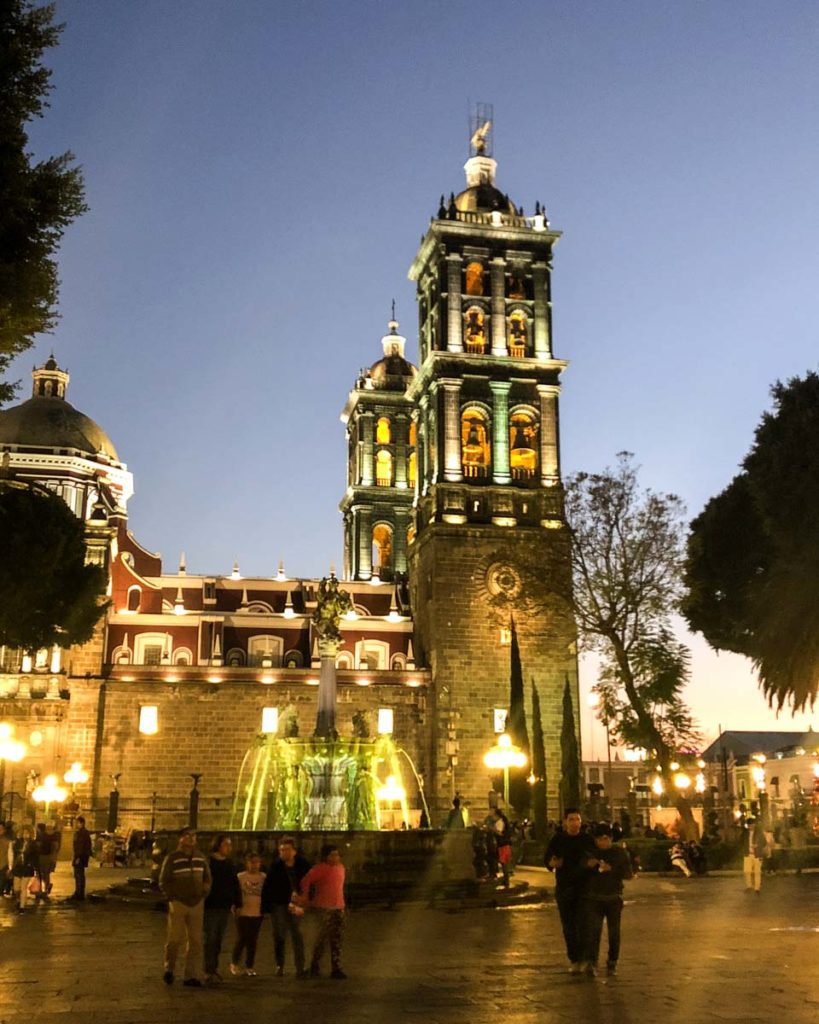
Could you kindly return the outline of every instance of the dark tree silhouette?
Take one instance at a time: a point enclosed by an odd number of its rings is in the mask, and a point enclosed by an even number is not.
[[[561,739],[561,776],[559,789],[562,814],[567,807],[579,807],[581,800],[581,777],[580,760],[570,682],[567,674],[565,681],[563,696]]]
[[[526,719],[523,676],[519,645],[514,619],[511,619],[510,675],[510,695],[509,716],[506,730],[515,745],[521,748],[529,759],[530,747]],[[530,771],[528,763],[526,767],[510,769],[509,778],[510,804],[521,817],[528,814],[531,795],[528,777]]]
[[[692,629],[701,633],[714,648],[734,651],[752,659],[765,695],[780,708],[789,701],[795,710],[814,705],[819,691],[819,545],[819,460],[815,455],[819,441],[819,375],[813,372],[772,387],[773,409],[763,415],[741,473],[693,521],[688,543],[683,611]]]
[[[51,71],[42,65],[43,51],[56,45],[63,27],[54,23],[55,4],[36,5],[29,0],[4,0],[0,5],[0,376],[5,372],[11,359],[31,346],[35,335],[52,329],[57,317],[58,279],[55,254],[66,227],[85,210],[81,172],[71,165],[74,157],[69,152],[34,163],[28,148],[27,124],[46,110]],[[0,404],[12,398],[14,386],[0,381]]]
[[[534,679],[531,684],[532,690],[532,760],[531,771],[534,780],[531,787],[532,814],[534,825],[535,837],[540,838],[545,837],[548,820],[546,752],[541,715],[541,707],[539,695]]]
[[[103,600],[107,577],[102,567],[85,564],[86,549],[83,524],[59,496],[43,489],[2,481],[0,488],[0,644],[30,652],[56,645],[63,647],[88,641],[107,605]]]

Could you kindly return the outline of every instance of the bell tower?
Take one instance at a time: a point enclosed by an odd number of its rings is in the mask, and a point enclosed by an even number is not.
[[[532,683],[538,687],[546,749],[550,814],[555,813],[560,761],[561,698],[568,675],[577,701],[575,627],[568,603],[571,582],[569,543],[564,523],[560,463],[558,402],[561,374],[568,364],[553,354],[551,289],[552,255],[561,233],[552,229],[540,202],[528,216],[497,186],[490,110],[483,109],[472,123],[464,191],[441,200],[408,274],[418,290],[420,369],[407,390],[413,403],[417,442],[417,471],[408,559],[417,659],[433,671],[433,743],[438,752],[430,787],[442,809],[456,792],[468,798],[482,818],[491,782],[481,758],[493,741],[493,709],[509,707],[510,623],[513,617],[521,648],[530,736]]]

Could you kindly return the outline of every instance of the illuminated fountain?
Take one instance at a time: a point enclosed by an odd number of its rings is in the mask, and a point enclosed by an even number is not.
[[[410,825],[406,792],[402,781],[401,758],[405,759],[415,777],[424,810],[430,820],[420,780],[408,754],[392,741],[392,712],[385,709],[379,716],[377,736],[372,739],[366,715],[359,713],[353,719],[353,736],[341,739],[336,729],[336,657],[342,641],[339,625],[341,617],[352,609],[351,597],[340,589],[334,574],[320,582],[316,612],[313,616],[321,661],[316,727],[312,737],[298,737],[295,712],[267,725],[269,730],[258,735],[242,761],[230,823],[232,829],[304,831],[371,830],[394,826],[395,807],[400,808],[401,821]]]

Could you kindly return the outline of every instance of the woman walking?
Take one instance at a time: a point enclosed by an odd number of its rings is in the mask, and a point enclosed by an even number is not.
[[[38,868],[38,852],[31,828],[24,826],[21,831],[19,836],[15,838],[10,849],[11,865],[11,871],[13,882],[13,889],[18,901],[18,912],[23,913],[27,907],[30,886]]]

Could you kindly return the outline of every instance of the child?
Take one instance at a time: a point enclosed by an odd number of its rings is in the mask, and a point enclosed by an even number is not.
[[[246,860],[246,870],[237,876],[241,893],[241,906],[236,910],[237,940],[233,950],[230,968],[230,974],[235,975],[257,976],[254,966],[259,933],[263,918],[261,907],[262,890],[266,875],[261,870],[261,857],[257,854],[250,854]],[[240,966],[242,951],[246,951],[246,969]]]
[[[593,977],[596,973],[603,922],[607,922],[608,942],[607,975],[616,974],[620,945],[620,923],[623,904],[623,881],[633,878],[629,855],[625,849],[613,845],[610,825],[598,824],[593,831],[595,851],[586,861],[587,871],[582,902],[582,915],[584,924],[584,954],[585,972]]]
[[[310,977],[320,976],[320,962],[325,947],[329,941],[331,962],[331,979],[344,980],[347,976],[341,969],[341,948],[345,906],[344,895],[345,870],[338,847],[331,844],[325,844],[321,850],[321,862],[310,869],[300,882],[301,899],[317,910],[321,917],[318,932],[311,959]]]

